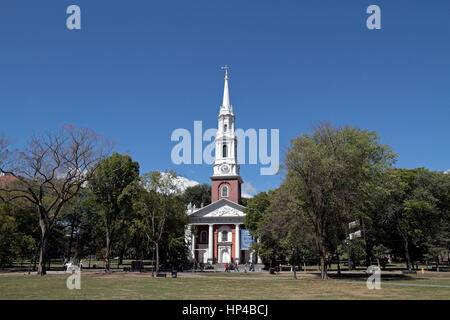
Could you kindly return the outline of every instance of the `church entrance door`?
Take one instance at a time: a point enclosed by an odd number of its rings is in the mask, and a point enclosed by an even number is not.
[[[225,247],[220,247],[219,263],[229,263],[231,262],[230,247],[228,246],[223,246]]]

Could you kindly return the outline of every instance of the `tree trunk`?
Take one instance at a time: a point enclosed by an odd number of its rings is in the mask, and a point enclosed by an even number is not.
[[[126,246],[125,243],[122,247],[122,248],[119,259],[119,265],[123,265],[123,260],[126,249]]]
[[[40,255],[38,271],[38,275],[42,275],[40,276],[46,275],[47,267],[46,268],[47,260],[47,252],[48,234],[48,230],[44,231],[41,236],[41,240]]]
[[[366,243],[365,245],[366,263],[366,267],[370,267],[368,266],[372,265],[372,259],[371,261],[372,255],[372,248],[370,248]]]
[[[327,273],[326,255],[326,251],[324,243],[324,239],[320,239],[322,240],[319,243],[320,261],[320,268],[321,276],[322,280],[326,280],[328,278]]]
[[[292,264],[293,270],[293,279],[297,280],[296,268],[296,264],[294,263]]]
[[[408,240],[407,236],[403,236],[404,243],[405,257],[406,262],[406,266],[408,270],[411,270],[411,262],[409,253]]]
[[[106,261],[105,268],[107,272],[110,272],[110,262],[111,242],[111,236],[109,231],[107,231],[106,238]]]
[[[33,271],[37,269],[37,258],[35,254],[33,258],[33,264],[34,262],[33,267]]]
[[[40,253],[40,257],[38,271],[38,275],[42,275],[40,276],[46,275],[47,267],[46,269],[47,257],[47,249],[49,234],[50,232],[48,224],[44,219],[44,218],[40,217],[40,222],[39,220],[41,231]]]
[[[351,250],[349,242],[351,240],[347,239],[346,242],[347,240],[347,253],[348,271],[351,271],[352,269],[352,263],[351,254]]]
[[[320,259],[321,272],[321,276],[322,280],[326,280],[328,278],[327,275],[327,268],[326,261],[326,257],[322,252]]]
[[[368,245],[366,235],[364,220],[361,220],[362,224],[363,235],[364,239],[365,252],[366,258],[366,267],[368,267],[372,264],[371,260],[372,254],[372,246],[370,245]]]
[[[338,255],[337,264],[337,271],[338,275],[341,275],[341,271],[340,266],[339,256]]]
[[[71,256],[71,251],[73,243],[74,227],[75,227],[73,223],[72,223],[70,235],[69,243],[66,255],[69,260],[70,260]]]
[[[160,273],[159,272],[159,243],[156,243],[156,274]]]

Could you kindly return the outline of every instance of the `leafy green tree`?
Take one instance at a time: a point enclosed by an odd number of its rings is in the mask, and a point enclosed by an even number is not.
[[[296,268],[299,264],[312,256],[314,251],[312,238],[309,233],[306,226],[303,221],[302,216],[300,213],[289,205],[293,203],[289,201],[290,193],[286,188],[286,184],[282,184],[276,191],[271,200],[267,218],[264,222],[264,228],[271,238],[273,242],[277,243],[277,247],[279,251],[280,256],[290,263],[294,272],[294,279],[297,279]]]
[[[160,268],[161,248],[165,246],[166,259],[180,259],[179,252],[182,256],[186,254],[186,248],[184,244],[184,227],[187,221],[186,211],[180,191],[176,183],[176,176],[175,172],[162,173],[158,171],[154,171],[146,174],[141,177],[141,183],[142,187],[139,192],[134,196],[133,207],[137,216],[133,222],[135,230],[145,235],[149,247],[154,248],[156,256],[156,273],[158,273]]]
[[[303,135],[292,140],[284,162],[287,171],[286,182],[292,195],[290,198],[295,208],[303,217],[304,222],[311,228],[320,258],[321,276],[323,280],[327,278],[328,239],[333,239],[336,228],[332,228],[336,224],[351,221],[357,213],[361,211],[361,199],[367,192],[368,183],[377,173],[387,169],[391,166],[396,157],[388,146],[379,144],[379,138],[376,133],[349,127],[335,128],[328,124],[322,124],[310,135]]]
[[[36,217],[35,213],[28,210],[22,210],[6,204],[0,204],[0,266],[4,266],[11,263],[20,257],[29,257],[31,250],[36,244],[36,240],[31,233],[25,233],[28,229],[23,227],[23,219],[24,215],[32,216]]]
[[[269,191],[267,192],[262,192],[247,200],[247,206],[243,209],[246,214],[244,221],[245,227],[247,228],[254,239],[259,239],[260,241],[252,244],[252,249],[260,256],[266,260],[270,261],[271,265],[278,256],[279,256],[276,243],[271,237],[270,230],[266,229],[266,222],[268,218],[268,211],[271,204],[271,200],[274,195],[274,191]]]
[[[248,200],[251,198],[241,197],[241,205],[245,207],[246,206],[248,205]]]
[[[85,195],[81,202],[81,215],[77,239],[77,243],[79,250],[79,256],[84,257],[94,255],[100,258],[105,242],[105,228],[101,205],[97,203],[90,189],[85,189]],[[90,259],[89,261],[89,267],[90,265]]]
[[[438,172],[433,172],[420,167],[416,169],[399,169],[392,171],[396,177],[397,186],[394,193],[389,207],[386,213],[389,224],[395,228],[392,231],[392,244],[398,243],[396,235],[399,236],[402,244],[407,269],[411,270],[413,266],[414,260],[422,260],[425,258],[433,258],[438,259],[439,255],[448,248],[449,213],[448,198],[450,187],[448,176]],[[394,252],[399,250],[400,248],[391,245]]]
[[[267,212],[271,204],[271,197],[273,197],[273,190],[268,192],[262,192],[257,194],[252,198],[248,199],[247,206],[243,209],[246,214],[244,219],[244,223],[246,227],[249,231],[252,236],[256,238],[260,236],[261,230],[262,225],[261,224],[266,217]]]
[[[106,270],[110,271],[111,251],[114,240],[119,236],[115,233],[119,231],[131,210],[132,203],[129,194],[129,189],[139,176],[139,163],[133,162],[131,157],[117,153],[113,153],[111,157],[101,161],[95,172],[91,181],[89,181],[89,187],[92,191],[93,197],[100,207],[100,213],[103,219],[105,229],[106,241]]]
[[[74,244],[79,240],[78,238],[80,231],[81,220],[84,213],[84,209],[83,202],[87,195],[88,191],[84,187],[77,196],[64,207],[62,211],[61,220],[59,224],[63,227],[65,231],[68,236],[68,240],[66,252],[65,257],[69,259],[75,256],[75,248]]]
[[[188,205],[190,203],[198,208],[211,204],[211,186],[207,184],[201,184],[203,185],[198,185],[190,187],[188,187],[185,191],[183,195],[183,200],[185,205]]]

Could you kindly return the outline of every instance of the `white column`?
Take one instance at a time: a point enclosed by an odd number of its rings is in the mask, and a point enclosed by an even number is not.
[[[209,224],[209,228],[208,235],[209,236],[208,241],[208,262],[213,263],[213,224]]]
[[[262,264],[263,263],[261,258],[259,254],[259,251],[257,254],[257,262],[258,264]],[[257,241],[258,245],[260,242],[260,238],[258,238]]]
[[[235,227],[235,262],[238,263],[240,262],[240,228],[239,224],[236,224]]]
[[[193,227],[191,224],[191,249],[192,259],[195,260],[195,235],[193,231]]]

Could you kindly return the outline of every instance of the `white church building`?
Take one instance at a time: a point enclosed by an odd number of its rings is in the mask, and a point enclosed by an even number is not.
[[[228,67],[223,67],[226,71],[223,98],[223,102],[218,117],[218,129],[215,140],[215,160],[213,169],[211,195],[211,204],[202,208],[188,207],[188,217],[189,221],[186,235],[191,251],[191,259],[197,263],[223,264],[232,262],[242,264],[251,262],[256,263],[262,263],[260,258],[250,249],[252,240],[244,226],[244,207],[241,203],[241,185],[243,181],[240,175],[240,167],[237,161],[237,140],[235,134],[235,116],[230,101],[228,79]]]

